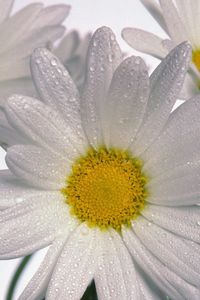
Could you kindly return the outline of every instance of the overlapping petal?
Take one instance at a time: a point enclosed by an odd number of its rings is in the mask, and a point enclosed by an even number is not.
[[[83,136],[80,113],[80,98],[79,93],[74,83],[69,74],[63,65],[59,61],[55,56],[45,49],[38,49],[34,51],[31,60],[31,67],[34,81],[42,99],[48,104],[58,111],[72,127],[74,131],[79,133],[79,139]]]
[[[188,239],[195,242],[199,243],[200,239],[199,230],[200,232],[200,210],[199,206],[183,207],[166,207],[154,205],[149,205],[148,209],[142,211],[142,215],[150,221],[173,233],[177,235]]]
[[[72,219],[69,215],[68,207],[64,202],[61,194],[57,192],[48,192],[42,193],[38,196],[33,196],[26,200],[12,207],[7,209],[0,213],[0,221],[1,225],[0,234],[0,259],[8,259],[27,255],[37,250],[45,247],[53,242],[55,238],[56,238],[67,230],[69,231],[74,230],[77,225],[76,220]]]
[[[19,300],[30,300],[41,299],[45,298],[46,291],[52,275],[53,270],[57,262],[58,258],[61,253],[64,244],[67,238],[67,231],[66,233],[65,231],[63,236],[55,240],[51,246],[50,247],[46,255],[37,271],[32,278],[22,293],[19,298]]]
[[[122,32],[122,36],[127,43],[132,47],[138,51],[144,52],[149,54],[155,57],[160,59],[164,58],[167,54],[168,53],[166,49],[164,49],[162,42],[164,40],[159,37],[153,34],[140,29],[132,28],[124,28]]]
[[[2,109],[0,109],[0,131],[1,141],[1,146],[5,149],[7,149],[7,147],[15,144],[19,144],[23,143],[26,144],[28,140],[25,139],[9,124],[5,114],[5,111]]]
[[[156,20],[160,25],[166,32],[168,31],[165,21],[162,15],[162,12],[158,3],[157,3],[153,0],[140,0],[141,2],[147,9],[150,13]]]
[[[45,196],[47,191],[45,190],[38,189],[32,188],[28,186],[23,181],[16,177],[8,170],[1,170],[0,173],[0,210],[3,210],[21,202],[29,199],[30,198],[35,197],[35,199],[39,198],[39,197],[44,195]]]
[[[76,131],[74,131],[69,120],[63,120],[59,113],[48,106],[44,104],[40,101],[35,99],[16,95],[9,97],[5,108],[8,120],[12,125],[21,135],[34,143],[38,144],[52,152],[55,152],[69,160],[73,158],[78,152],[83,151],[86,143],[86,141],[83,136],[80,140],[79,135]]]
[[[54,50],[55,55],[59,58],[68,71],[75,83],[80,92],[82,90],[85,78],[86,68],[86,59],[89,43],[91,39],[92,34],[91,33],[87,33],[84,37],[81,37],[79,33],[75,30],[74,30],[72,31],[71,31],[64,37],[60,43]]]
[[[155,176],[161,175],[161,174],[173,169],[176,167],[187,164],[189,162],[197,162],[198,160],[200,146],[198,142],[200,110],[200,106],[199,95],[195,98],[188,102],[186,102],[177,108],[170,116],[163,131],[147,151],[143,154],[143,158],[146,162],[144,170],[148,171]]]
[[[86,224],[82,223],[76,230],[69,238],[64,247],[53,273],[47,292],[46,298],[49,300],[58,298],[62,299],[66,298],[79,299],[81,298],[85,290],[91,281],[94,275],[96,264],[96,257],[98,256],[97,247],[97,237],[96,230],[89,229]]]
[[[30,56],[34,48],[48,46],[48,43],[52,43],[63,35],[65,28],[61,24],[68,14],[70,9],[69,5],[57,5],[49,6],[44,8],[42,3],[33,3],[16,12],[14,15],[9,15],[14,1],[9,0],[1,0],[0,3],[1,12],[0,21],[0,34],[1,38],[0,61],[0,92],[3,90],[1,101],[1,105],[3,105],[5,100],[4,96],[10,96],[13,92],[15,93],[19,91],[23,94],[34,96],[36,92],[32,85],[28,82],[31,81],[29,64]],[[27,89],[26,80],[29,87]]]
[[[144,115],[149,94],[149,81],[147,68],[143,61],[138,57],[130,57],[123,61],[116,70],[113,76],[107,98],[103,120],[104,124],[105,122],[103,135],[107,145],[124,148],[127,148],[136,134],[138,129],[140,126]]]
[[[136,234],[148,250],[152,253],[165,265],[176,274],[184,280],[193,285],[199,287],[200,268],[199,255],[195,252],[191,246],[185,244],[183,240],[179,237],[169,232],[141,217],[138,222],[133,222],[133,229]]]
[[[154,0],[140,0],[153,17],[167,34],[169,38],[167,39],[163,39],[158,37],[152,33],[134,28],[125,28],[122,32],[122,36],[127,42],[130,45],[137,50],[149,54],[158,58],[163,59],[163,54],[170,51],[175,47],[182,42],[187,41],[191,43],[194,53],[198,51],[200,42],[199,35],[199,29],[200,21],[199,23],[200,6],[198,1],[192,0],[173,0],[162,0],[158,1]],[[184,88],[185,92],[180,94],[181,99],[188,100],[192,96],[198,93],[200,76],[198,68],[198,63],[192,59],[190,65],[188,75],[193,84],[188,85],[188,80],[184,84]]]
[[[67,174],[69,174],[71,165],[67,158],[60,157],[54,154],[49,153],[43,148],[31,145],[16,145],[9,148],[6,155],[6,162],[10,170],[17,176],[21,178],[28,184],[31,186],[39,187],[43,189],[58,190],[64,187]]]
[[[163,264],[160,260],[155,257],[153,253],[148,250],[148,247],[142,243],[132,230],[123,229],[123,238],[131,254],[134,259],[138,264],[157,286],[170,298],[179,300],[194,299],[196,300],[199,299],[200,293],[199,289],[194,286],[190,284],[175,273],[171,271],[167,264]],[[143,226],[143,232],[145,232],[145,228]]]
[[[98,237],[100,241],[99,247],[100,251],[97,270],[94,277],[98,295],[99,299],[129,299],[141,299],[140,289],[137,280],[137,276],[134,265],[129,254],[122,241],[119,235],[114,231],[110,233],[103,233]]]
[[[145,151],[145,149],[149,147],[155,138],[159,135],[163,128],[170,114],[177,97],[181,89],[188,66],[190,60],[191,48],[189,44],[183,43],[170,52],[168,55],[156,69],[151,76],[150,81],[150,93],[143,122],[134,142],[132,143],[131,148],[134,154],[138,155]]]

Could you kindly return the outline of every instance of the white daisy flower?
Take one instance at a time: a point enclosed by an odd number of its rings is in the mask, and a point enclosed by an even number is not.
[[[19,298],[21,300],[41,299],[45,296],[46,300],[63,299],[80,299],[91,280],[94,279],[99,299],[111,299],[115,300],[128,299],[163,299],[167,297],[178,300],[189,299],[200,299],[200,233],[200,208],[195,205],[198,201],[200,193],[199,184],[199,159],[200,141],[199,137],[200,103],[198,97],[185,103],[170,114],[182,85],[190,59],[190,46],[186,43],[181,44],[168,55],[149,78],[146,65],[139,57],[130,57],[122,61],[122,53],[110,28],[103,27],[97,30],[91,40],[88,52],[86,81],[81,95],[66,70],[47,49],[37,49],[32,56],[31,64],[32,74],[39,93],[44,102],[25,96],[11,96],[6,105],[6,114],[9,122],[17,131],[22,144],[13,146],[8,149],[6,159],[9,170],[0,172],[0,206],[2,210],[0,214],[0,259],[7,259],[24,256],[49,245],[49,249],[38,270]]]
[[[0,53],[0,106],[2,106],[7,96],[9,96],[14,92],[31,95],[35,92],[30,77],[30,71],[29,64],[30,56],[33,50],[38,47],[45,46],[50,43],[61,37],[65,31],[65,27],[61,25],[61,24],[68,14],[70,9],[69,5],[57,5],[49,6],[44,8],[42,3],[34,3],[27,6],[17,12],[13,15],[10,15],[14,0],[0,0],[0,38],[1,42]]]
[[[170,39],[163,39],[150,32],[134,28],[125,28],[122,33],[123,38],[125,39],[130,46],[137,50],[151,55],[162,60],[169,51],[179,44],[184,41],[189,41],[192,47],[192,58],[189,73],[186,77],[185,83],[180,97],[187,99],[200,92],[200,23],[199,19],[200,15],[200,2],[196,0],[159,0],[159,3],[155,0],[140,0],[166,33]]]

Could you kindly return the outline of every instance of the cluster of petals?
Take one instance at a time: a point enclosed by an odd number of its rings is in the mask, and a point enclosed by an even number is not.
[[[200,141],[199,136],[200,114],[200,100],[197,96],[171,112],[183,84],[185,75],[191,58],[191,47],[186,43],[181,44],[170,52],[149,78],[146,65],[141,58],[132,56],[124,59],[113,33],[108,27],[102,27],[95,32],[89,44],[86,67],[85,82],[80,92],[66,69],[53,54],[43,48],[35,50],[31,58],[31,72],[40,100],[26,96],[12,95],[5,104],[5,114],[10,126],[15,132],[15,140],[8,149],[6,159],[9,170],[1,171],[0,176],[0,259],[8,259],[27,255],[49,245],[47,253],[39,268],[21,295],[19,300],[52,299],[80,299],[93,278],[99,299],[112,299],[151,300],[168,298],[179,300],[200,299],[200,222],[198,201],[200,193],[199,178],[199,162]],[[90,146],[96,149],[103,144],[107,147],[127,149],[144,161],[143,171],[150,177],[147,187],[150,192],[147,200],[148,204],[137,219],[131,222],[131,228],[123,227],[120,233],[111,228],[103,231],[97,227],[91,228],[84,222],[71,215],[69,207],[60,191],[65,186],[67,177],[76,158],[85,153]]]
[[[30,71],[29,64],[30,56],[35,47],[48,46],[48,43],[52,43],[63,35],[65,31],[65,27],[60,25],[69,13],[70,7],[66,5],[56,5],[44,7],[42,3],[34,3],[27,6],[11,15],[11,10],[15,0],[0,0],[0,37],[1,41],[0,56],[0,105],[2,106],[7,96],[8,96],[12,93],[24,93],[28,95],[33,94],[33,86],[30,77]]]
[[[15,134],[11,129],[4,114],[4,105],[7,97],[14,93],[30,96],[39,96],[36,91],[30,73],[30,56],[35,48],[40,47],[48,47],[62,62],[67,68],[80,90],[84,80],[85,66],[86,55],[89,41],[91,36],[88,32],[83,39],[75,29],[66,34],[62,40],[56,46],[54,42],[65,33],[65,27],[61,24],[68,15],[71,7],[63,4],[44,7],[42,3],[34,3],[27,6],[17,12],[11,16],[11,11],[15,0],[0,0],[0,37],[1,41],[0,56],[0,143],[3,148],[7,148],[10,144],[15,142]]]
[[[122,33],[124,38],[130,46],[137,50],[151,55],[157,58],[162,59],[166,56],[169,51],[182,42],[187,41],[191,44],[193,51],[200,49],[199,27],[200,25],[199,17],[200,13],[200,2],[195,0],[158,0],[160,1],[152,0],[140,0],[142,3],[162,28],[168,38],[162,38],[150,32],[136,28],[125,28]],[[200,79],[200,70],[191,62],[189,71],[186,77],[184,85],[180,95],[183,99],[187,99],[199,93]]]

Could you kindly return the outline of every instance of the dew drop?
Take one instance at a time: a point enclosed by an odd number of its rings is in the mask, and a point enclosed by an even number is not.
[[[115,40],[115,36],[112,34],[110,37],[111,41],[114,41]]]
[[[23,198],[21,197],[17,197],[15,200],[16,203],[19,203],[23,202]]]
[[[40,58],[36,58],[35,62],[37,63],[35,64],[40,64],[41,63],[41,59]]]
[[[50,61],[52,66],[56,66],[57,64],[57,59],[56,58],[52,58]]]
[[[81,231],[82,235],[87,235],[89,233],[89,229],[86,227],[82,227]]]
[[[112,62],[113,61],[113,57],[112,54],[109,54],[108,57],[109,62]]]
[[[89,70],[93,72],[94,71],[94,67],[92,66],[91,65],[89,69],[91,69]]]
[[[136,65],[139,65],[141,61],[140,57],[136,57],[135,62]]]

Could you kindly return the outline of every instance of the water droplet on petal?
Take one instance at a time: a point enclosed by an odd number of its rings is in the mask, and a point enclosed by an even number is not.
[[[50,61],[52,66],[56,66],[57,64],[57,59],[56,58],[52,58]]]

